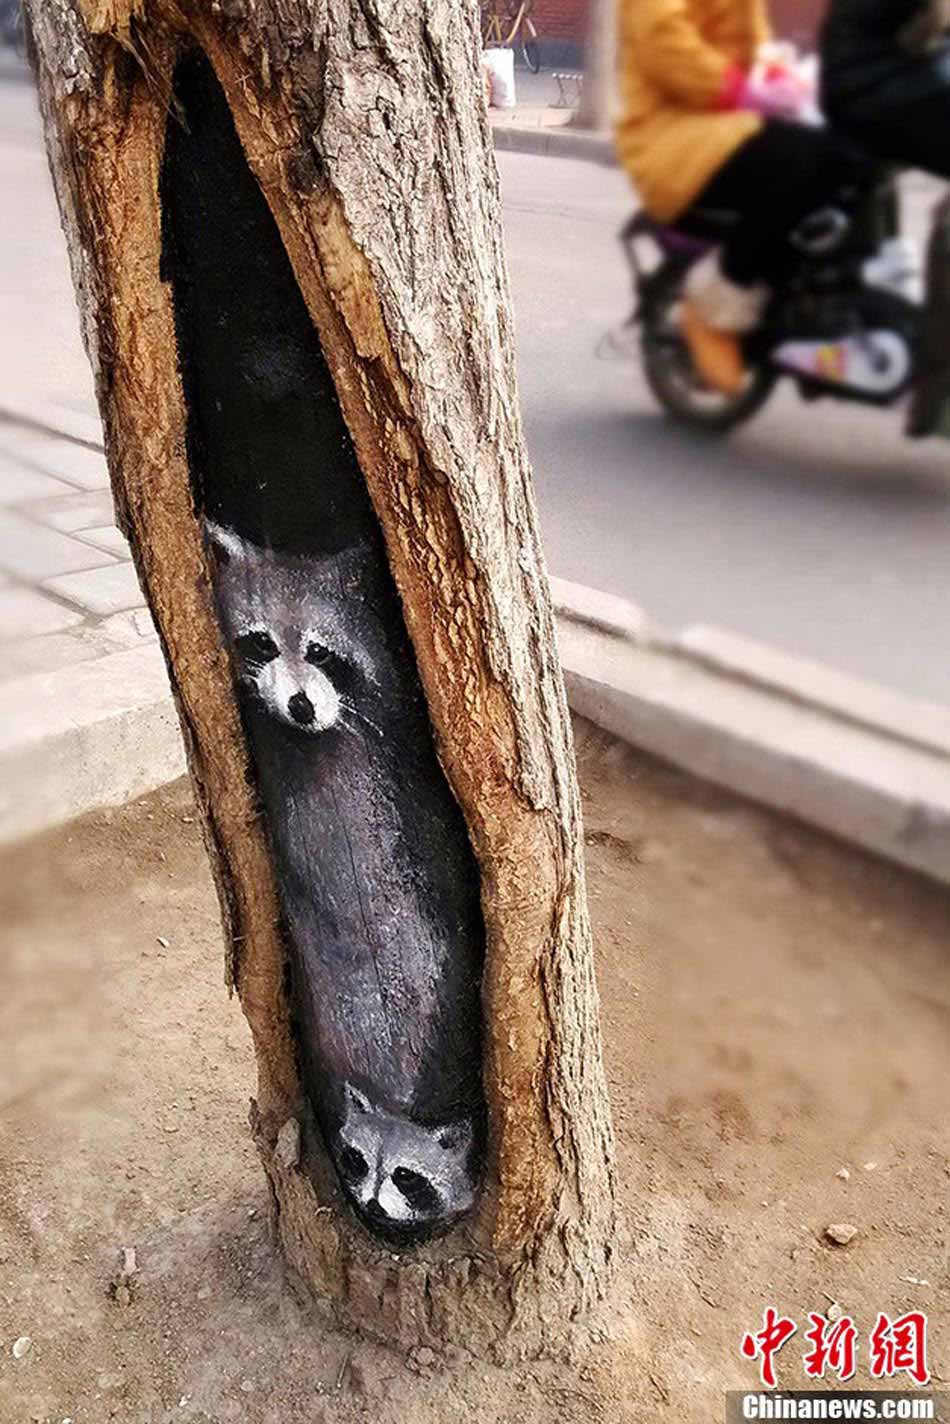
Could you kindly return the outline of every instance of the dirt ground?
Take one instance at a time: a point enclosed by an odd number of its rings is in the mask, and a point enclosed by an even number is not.
[[[800,1322],[835,1303],[867,1334],[878,1312],[922,1308],[930,1314],[930,1364],[937,1383],[950,1378],[950,1113],[950,921],[947,897],[934,887],[658,766],[582,725],[578,735],[608,1065],[616,1123],[623,1208],[630,1228],[608,1338],[575,1367],[531,1363],[504,1371],[469,1357],[462,1341],[451,1365],[435,1367],[320,1329],[286,1284],[268,1236],[266,1186],[245,1126],[254,1070],[244,1019],[224,993],[217,906],[184,784],[7,853],[0,860],[2,958],[0,978],[0,1420],[3,1424],[200,1422],[437,1424],[722,1419],[724,1390],[756,1384],[738,1343],[770,1303]],[[798,1339],[778,1359],[782,1384],[801,1383]],[[844,1221],[859,1229],[846,1249],[823,1240],[824,1227]],[[132,1248],[136,1271],[116,1288],[123,1248]],[[26,1335],[33,1345],[15,1359],[12,1344]],[[868,1383],[866,1349],[855,1382]]]

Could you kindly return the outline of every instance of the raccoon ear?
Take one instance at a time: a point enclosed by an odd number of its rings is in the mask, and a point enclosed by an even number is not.
[[[204,524],[206,538],[216,559],[223,564],[242,561],[246,555],[246,544],[235,532],[206,518]]]
[[[355,1111],[363,1114],[367,1114],[371,1112],[371,1105],[368,1099],[357,1089],[352,1085],[347,1082],[344,1086],[344,1096],[346,1101],[349,1106],[353,1107]]]

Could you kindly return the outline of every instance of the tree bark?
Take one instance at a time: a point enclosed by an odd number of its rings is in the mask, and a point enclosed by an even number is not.
[[[457,1341],[496,1357],[565,1349],[605,1295],[615,1237],[611,1127],[602,1065],[571,736],[516,393],[510,302],[502,246],[496,171],[478,86],[476,13],[453,0],[27,0],[46,136],[103,422],[116,506],[162,640],[223,911],[229,983],[236,988],[253,1035],[259,1078],[251,1125],[273,1190],[276,1231],[288,1262],[337,1321],[403,1346]],[[205,55],[225,96],[245,157],[269,208],[320,343],[383,538],[444,773],[461,808],[479,870],[486,945],[482,992],[488,1156],[476,1214],[445,1239],[405,1253],[382,1249],[344,1210],[301,1086],[287,994],[280,891],[212,592],[213,567],[195,515],[188,455],[188,420],[169,284],[162,280],[161,167],[177,62],[194,49]]]

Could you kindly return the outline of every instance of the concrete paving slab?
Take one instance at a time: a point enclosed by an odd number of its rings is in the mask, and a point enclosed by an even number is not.
[[[144,609],[126,611],[104,618],[90,620],[74,610],[64,609],[65,614],[78,621],[64,631],[23,638],[4,644],[0,664],[0,681],[31,677],[36,674],[46,674],[97,659],[105,658],[126,649],[140,647],[147,641],[155,642],[156,634],[150,617]]]
[[[3,453],[0,456],[0,506],[20,505],[35,500],[42,500],[70,494],[71,486],[56,478],[39,470],[31,468]]]
[[[94,449],[103,449],[101,420],[95,410],[38,397],[32,390],[19,391],[8,388],[0,396],[0,418],[28,426],[39,432],[45,432]]]
[[[48,580],[45,586],[90,614],[105,615],[144,606],[145,601],[138,582],[134,567],[131,563],[112,563],[107,566]]]
[[[35,524],[18,513],[0,509],[0,567],[27,581],[39,583],[57,576],[95,568],[115,562],[110,555],[60,532]]]
[[[106,525],[78,532],[77,535],[81,540],[118,557],[126,560],[130,558],[129,546],[123,534],[114,525]]]
[[[64,632],[57,632],[16,641],[4,647],[3,655],[0,659],[0,681],[28,678],[38,674],[48,674],[55,670],[65,670],[78,664],[106,656],[118,649],[108,637],[99,634],[98,629],[81,626],[82,614],[74,614],[81,624]]]
[[[31,504],[29,514],[32,519],[62,532],[73,533],[83,530],[108,525],[113,519],[113,503],[110,489],[86,492],[73,492],[62,498]]]
[[[74,626],[83,621],[80,613],[33,589],[13,586],[0,590],[0,643],[7,644],[23,640],[26,630],[35,635],[57,633]],[[9,676],[15,652],[8,648],[0,661],[0,676]],[[47,667],[55,666],[55,663],[47,663]]]
[[[98,450],[34,430],[20,430],[12,435],[8,426],[5,432],[0,429],[0,450],[24,465],[51,475],[72,487],[88,490],[106,489],[110,483],[104,455]]]

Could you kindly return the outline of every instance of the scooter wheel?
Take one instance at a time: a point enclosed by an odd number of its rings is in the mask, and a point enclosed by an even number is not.
[[[761,367],[753,367],[748,373],[746,383],[736,395],[727,395],[708,386],[696,370],[679,329],[676,310],[681,295],[677,289],[657,299],[645,315],[642,337],[642,353],[644,373],[650,390],[663,409],[679,423],[710,434],[724,434],[752,418],[768,400],[776,380],[775,372]]]

